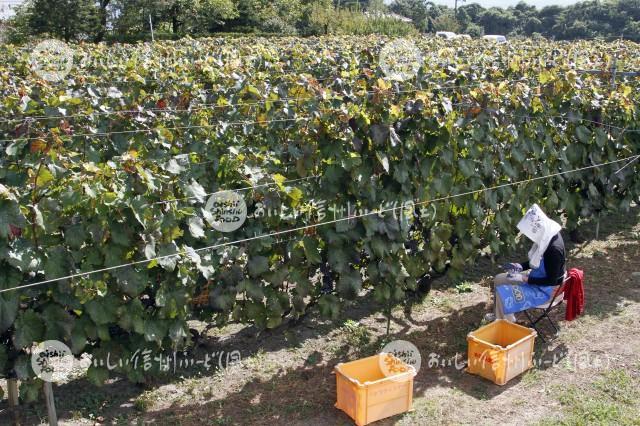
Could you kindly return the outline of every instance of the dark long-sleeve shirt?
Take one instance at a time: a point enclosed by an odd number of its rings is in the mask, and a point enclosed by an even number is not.
[[[527,282],[533,285],[560,285],[564,280],[566,257],[564,241],[560,233],[552,238],[548,247],[543,256],[545,269],[546,273],[546,277],[536,278],[530,277]],[[531,269],[528,259],[527,261],[521,263],[524,271]]]

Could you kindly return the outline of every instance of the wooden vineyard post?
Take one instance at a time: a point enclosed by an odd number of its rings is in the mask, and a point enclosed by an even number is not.
[[[8,398],[9,408],[12,414],[13,420],[15,426],[19,426],[20,422],[18,408],[19,403],[18,384],[17,379],[13,378],[7,380],[8,390]]]
[[[45,381],[44,384],[44,389],[45,401],[47,409],[48,417],[50,426],[58,426],[57,415],[55,407],[55,403],[53,393],[53,388],[51,382]]]

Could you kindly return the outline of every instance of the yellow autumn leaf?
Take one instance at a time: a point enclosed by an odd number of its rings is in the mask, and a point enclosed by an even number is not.
[[[293,207],[297,207],[302,199],[303,195],[302,191],[299,188],[295,187],[288,191],[288,196],[291,198]]]
[[[283,189],[283,183],[285,182],[286,178],[286,177],[280,174],[276,174],[272,176],[272,178],[280,188],[281,189]]]
[[[539,97],[534,97],[532,101],[532,108],[534,112],[535,113],[542,112],[544,111],[544,107]]]
[[[401,116],[402,110],[400,106],[396,104],[392,105],[391,104],[390,111],[391,117],[395,119],[399,118]]]
[[[102,170],[96,166],[93,162],[88,162],[90,163],[83,163],[82,167],[83,167],[85,171],[92,173],[98,173]]]
[[[382,90],[388,90],[391,88],[391,84],[381,78],[380,77],[377,81],[377,87]]]

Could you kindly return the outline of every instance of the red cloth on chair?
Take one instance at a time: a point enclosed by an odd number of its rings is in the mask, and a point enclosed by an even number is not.
[[[584,294],[584,287],[583,283],[584,271],[574,268],[568,272],[568,278],[564,293],[564,300],[567,302],[565,318],[567,321],[571,321],[584,312],[585,301]]]

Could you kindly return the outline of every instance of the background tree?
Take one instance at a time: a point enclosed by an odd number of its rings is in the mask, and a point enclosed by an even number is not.
[[[96,33],[96,42],[101,42],[104,38],[107,30],[108,18],[108,8],[112,0],[98,0],[98,10],[99,26]]]
[[[27,27],[20,29],[27,35],[46,35],[62,39],[66,41],[93,39],[100,35],[100,13],[96,3],[90,0],[30,0],[19,9],[15,20],[13,20],[14,25],[22,25]]]
[[[225,21],[232,19],[238,16],[238,12],[236,6],[232,0],[167,0],[158,2],[163,4],[162,10],[164,11],[163,15],[170,19],[171,26],[173,34],[193,34],[206,33],[224,25]]]
[[[297,33],[297,25],[304,18],[305,7],[300,0],[234,0],[237,12],[236,17],[230,20],[225,27],[225,31],[253,32],[258,31],[275,33],[292,34]]]
[[[538,12],[538,18],[541,22],[542,25],[540,33],[541,32],[545,34],[551,35],[553,27],[558,23],[562,16],[563,10],[565,9],[559,6],[549,6],[545,7]]]
[[[440,14],[436,17],[430,20],[430,24],[431,30],[435,32],[440,31],[448,31],[457,33],[461,32],[463,27],[460,23],[455,17],[453,12],[449,12]]]
[[[411,19],[418,30],[423,31],[428,31],[428,19],[430,16],[430,12],[436,7],[434,3],[430,1],[418,0],[398,0],[391,4],[390,8],[393,12]]]
[[[467,34],[471,36],[476,38],[481,37],[484,35],[484,29],[483,27],[479,25],[474,23],[469,23],[471,24],[468,24],[464,31],[466,35]]]
[[[481,14],[480,23],[484,28],[486,34],[508,34],[517,28],[518,21],[516,17],[508,10],[497,8],[492,8]]]
[[[304,34],[313,35],[325,35],[330,34],[331,25],[335,24],[336,15],[333,0],[315,0],[308,5],[303,15],[303,21],[301,22]]]
[[[337,0],[334,1],[336,8],[344,8],[354,10],[364,10],[369,8],[370,0]]]
[[[376,13],[376,12],[380,13],[384,13],[388,12],[388,8],[384,1],[385,0],[370,0],[367,7],[366,6],[366,11]]]
[[[640,0],[611,0],[607,1],[589,0],[567,7],[551,6],[540,9],[523,2],[508,8],[484,8],[477,3],[459,4],[457,18],[452,8],[424,0],[395,0],[387,6],[383,0],[28,0],[8,23],[9,41],[20,42],[30,37],[52,36],[66,40],[117,41],[149,40],[150,36],[149,17],[153,23],[157,38],[205,35],[220,32],[259,32],[310,35],[341,33],[364,34],[375,32],[393,35],[404,34],[417,30],[422,32],[449,31],[461,32],[476,36],[488,33],[521,36],[538,35],[559,40],[592,37],[624,37],[640,40]],[[413,20],[411,25],[384,15],[388,10]]]
[[[132,39],[147,38],[150,33],[149,22],[150,16],[155,29],[160,29],[162,22],[166,20],[165,12],[164,8],[167,3],[162,1],[157,2],[153,0],[112,0],[112,9],[111,24],[119,38],[131,37]]]
[[[523,30],[526,35],[531,35],[534,33],[541,33],[543,30],[543,25],[541,20],[536,17],[529,17],[524,25]]]

